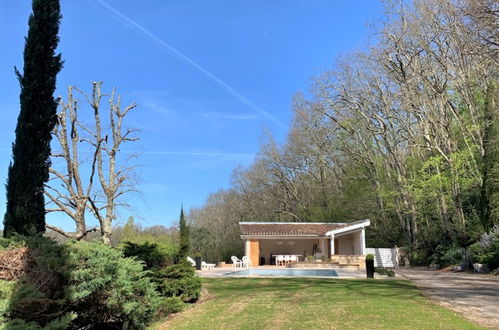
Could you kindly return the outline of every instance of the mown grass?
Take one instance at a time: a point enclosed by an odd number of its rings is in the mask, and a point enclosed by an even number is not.
[[[403,280],[363,280],[300,278],[293,279],[283,278],[278,279],[234,278],[204,278],[203,285],[211,295],[208,300],[197,304],[185,311],[172,317],[161,325],[157,324],[154,328],[161,329],[346,329],[479,329],[480,327],[449,310],[432,303],[414,286],[410,282]]]

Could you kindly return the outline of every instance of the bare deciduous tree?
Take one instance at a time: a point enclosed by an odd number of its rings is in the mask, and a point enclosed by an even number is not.
[[[82,239],[90,232],[99,230],[104,243],[109,245],[112,228],[112,223],[116,216],[117,207],[128,205],[120,200],[124,194],[133,191],[134,167],[127,164],[123,156],[118,158],[123,143],[137,141],[138,137],[134,136],[136,130],[124,128],[124,120],[127,114],[136,107],[135,103],[122,108],[121,99],[114,88],[110,95],[103,94],[101,90],[102,82],[94,82],[91,96],[72,86],[68,87],[68,100],[59,102],[61,110],[58,115],[59,120],[54,132],[60,151],[53,154],[54,165],[50,170],[51,178],[46,187],[45,193],[53,207],[47,208],[48,212],[62,211],[76,223],[76,233],[67,233],[59,228],[49,225],[47,227],[67,237]],[[92,125],[85,124],[81,116],[78,100],[74,95],[75,90],[82,95],[92,110]],[[99,228],[87,229],[86,215],[92,214],[99,222]],[[104,96],[109,96],[108,120],[103,119],[101,101]]]

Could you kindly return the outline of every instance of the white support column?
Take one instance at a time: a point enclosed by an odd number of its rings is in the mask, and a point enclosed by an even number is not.
[[[335,254],[334,234],[331,235],[330,244],[330,250],[331,256]]]
[[[364,255],[366,250],[365,241],[365,228],[363,227],[361,232],[360,243],[361,248],[360,253],[362,255]]]
[[[249,258],[250,256],[250,242],[249,240],[245,240],[245,256]]]

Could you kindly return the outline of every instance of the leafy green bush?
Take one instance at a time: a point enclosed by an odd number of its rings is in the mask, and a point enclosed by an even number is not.
[[[9,320],[3,324],[0,324],[0,330],[64,330],[69,328],[71,323],[76,317],[76,313],[69,313],[64,316],[56,319],[50,322],[44,326],[40,326],[37,322],[28,322],[24,320],[20,319],[15,319]]]
[[[72,241],[62,245],[43,237],[33,237],[29,238],[17,237],[11,240],[0,240],[2,248],[0,262],[5,262],[7,268],[13,260],[22,260],[22,271],[11,281],[0,281],[0,321],[4,329],[65,329],[69,327],[86,328],[93,327],[111,329],[116,328],[141,329],[147,325],[160,304],[160,298],[141,262],[124,257],[121,251],[99,243],[77,242]]]
[[[468,250],[469,250],[473,257],[473,261],[476,262],[486,264],[492,269],[499,267],[499,226],[495,226],[493,230],[489,233],[485,233],[481,236],[479,241],[471,245]]]
[[[158,285],[158,290],[162,296],[169,297],[179,297],[184,302],[194,302],[199,298],[201,289],[201,283],[199,278],[195,274],[194,268],[189,264],[183,261],[182,263],[169,266],[155,274],[155,280]]]
[[[385,268],[380,268],[376,267],[375,270],[376,273],[383,275],[387,275],[389,277],[393,277],[395,276],[395,272],[393,270]]]
[[[147,269],[160,268],[173,264],[179,250],[173,246],[168,244],[152,243],[148,242],[140,243],[136,243],[127,241],[123,245],[122,249],[125,257],[135,257],[145,263]]]
[[[161,267],[166,263],[171,263],[173,259],[178,259],[174,255],[175,251],[159,244],[152,244],[147,242],[138,244],[130,242],[126,242],[123,248],[125,256],[136,258],[145,262],[151,278],[157,285],[157,289],[160,295],[167,298],[176,297],[183,302],[194,302],[199,298],[201,286],[200,280],[195,274],[195,269],[188,263],[184,260],[177,264],[172,264],[166,267]]]
[[[0,288],[1,296],[0,318],[8,329],[36,329],[40,328],[53,329],[65,329],[75,316],[64,303],[64,280],[62,276],[62,269],[66,266],[63,249],[51,240],[40,236],[29,237],[15,236],[15,237],[1,240],[1,259],[2,267],[7,268],[13,267],[17,270],[10,277],[8,282],[4,280]]]
[[[164,298],[160,306],[160,313],[164,315],[181,312],[186,306],[186,305],[182,300],[180,297],[167,297],[169,298]]]
[[[6,281],[0,280],[0,324],[4,324],[7,321],[10,304],[10,299],[14,292],[16,283],[15,281]]]
[[[366,261],[370,260],[374,260],[374,255],[372,254],[367,254],[366,257]]]
[[[420,266],[427,265],[431,262],[427,251],[425,250],[409,250],[408,253],[409,261],[412,266]]]
[[[78,314],[78,319],[74,321],[82,328],[90,325],[110,328],[115,327],[129,329],[141,329],[146,327],[159,306],[160,300],[153,284],[143,269],[142,263],[130,258],[124,258],[122,252],[118,250],[99,243],[77,242],[66,243],[67,261],[70,266],[65,273],[68,283],[66,290],[66,299],[71,304]]]
[[[452,245],[445,250],[438,256],[438,260],[435,260],[435,264],[436,263],[442,266],[447,266],[451,265],[462,264],[464,261],[465,257],[466,249],[462,247],[454,245]]]

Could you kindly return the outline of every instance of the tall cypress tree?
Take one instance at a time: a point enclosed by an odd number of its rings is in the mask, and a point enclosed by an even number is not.
[[[181,210],[179,222],[179,255],[179,260],[184,260],[186,257],[190,249],[190,237],[189,228],[186,222],[184,215],[183,207],[182,206]]]
[[[7,185],[7,208],[4,220],[4,236],[11,236],[14,232],[25,235],[31,235],[45,231],[44,184],[49,178],[51,132],[56,122],[57,103],[53,96],[56,85],[56,76],[62,67],[61,54],[54,54],[58,43],[59,22],[61,18],[59,0],[32,0],[32,13],[29,18],[29,26],[28,35],[25,40],[23,74],[15,70],[20,83],[20,112],[15,133],[15,141],[12,148],[13,152],[13,160],[9,167]]]

